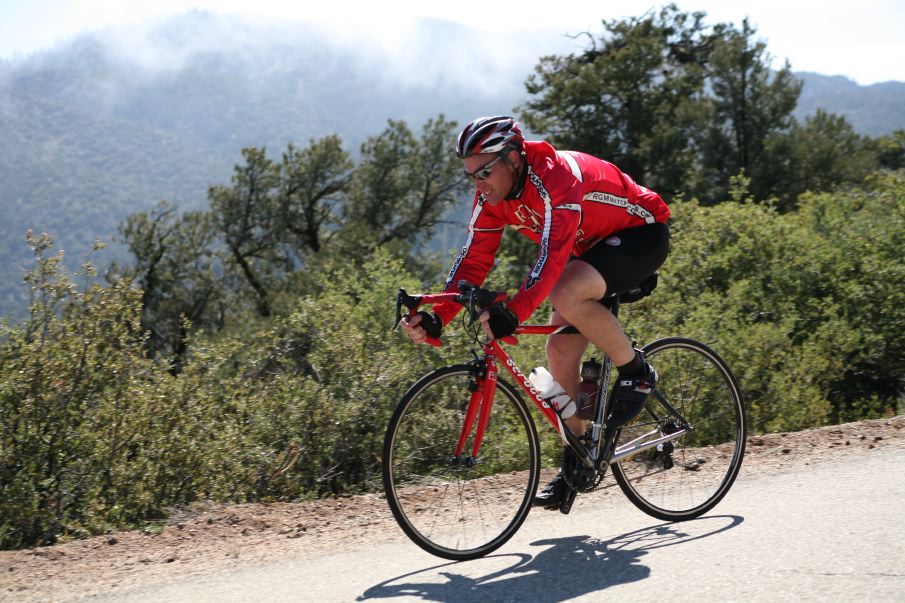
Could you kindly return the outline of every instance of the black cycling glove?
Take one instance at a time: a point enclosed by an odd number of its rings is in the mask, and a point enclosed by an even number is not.
[[[421,316],[421,322],[418,324],[424,329],[428,336],[435,338],[439,338],[442,330],[442,322],[435,314],[424,311],[419,311],[417,314]]]
[[[488,321],[488,325],[495,339],[499,339],[510,336],[515,332],[519,322],[517,316],[503,304],[494,304],[488,309],[490,316]]]

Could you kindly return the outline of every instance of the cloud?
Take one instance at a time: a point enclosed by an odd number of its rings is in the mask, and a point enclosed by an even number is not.
[[[280,20],[268,17],[241,17],[194,10],[180,15],[150,19],[137,23],[109,27],[86,37],[99,40],[112,60],[129,62],[148,72],[174,72],[183,69],[190,60],[206,54],[226,54],[239,63],[244,62],[266,71],[289,69],[299,57],[319,55],[325,60],[353,60],[383,81],[415,87],[429,87],[445,82],[481,90],[491,90],[509,86],[521,86],[542,54],[575,51],[580,44],[554,29],[538,29],[531,32],[480,30],[442,19],[422,19],[400,24],[390,35],[384,30]],[[274,62],[274,56],[282,56],[286,60]]]

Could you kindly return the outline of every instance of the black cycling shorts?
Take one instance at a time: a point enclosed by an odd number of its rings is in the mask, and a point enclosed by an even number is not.
[[[637,286],[660,267],[664,262],[669,252],[669,227],[663,223],[654,223],[617,232],[600,241],[582,255],[571,259],[585,261],[595,268],[601,275],[606,283],[607,295],[623,293]]]

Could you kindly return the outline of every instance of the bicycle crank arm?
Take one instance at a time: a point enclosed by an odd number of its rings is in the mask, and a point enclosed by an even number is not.
[[[679,438],[687,433],[687,429],[680,429],[679,431],[639,444],[635,444],[649,437],[658,432],[652,431],[637,438],[619,447],[615,452],[609,462],[611,465],[624,459],[659,445]]]
[[[562,514],[569,514],[577,495],[576,491],[570,488],[567,493],[565,498],[560,505],[559,510]]]

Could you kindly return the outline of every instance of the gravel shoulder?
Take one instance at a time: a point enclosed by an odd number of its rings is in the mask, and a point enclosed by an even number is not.
[[[118,532],[64,544],[14,551],[0,551],[0,599],[7,601],[65,601],[180,578],[230,570],[287,558],[299,558],[364,547],[374,543],[404,538],[380,493],[298,503],[277,503],[234,505],[200,505],[174,515],[166,525],[154,530]],[[905,450],[905,416],[838,425],[796,432],[749,437],[740,479],[769,472],[797,470],[843,456],[868,455],[879,449],[897,448]],[[578,499],[586,504],[610,496],[622,496],[612,479],[606,478],[602,489]]]

